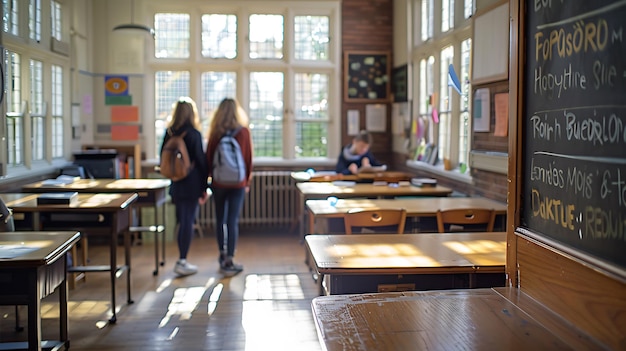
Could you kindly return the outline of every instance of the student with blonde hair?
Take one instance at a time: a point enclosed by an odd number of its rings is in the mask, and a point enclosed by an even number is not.
[[[174,267],[174,272],[181,276],[191,275],[197,272],[197,267],[187,261],[187,256],[192,240],[195,217],[200,203],[204,203],[207,199],[207,186],[208,170],[207,161],[203,151],[202,135],[200,131],[200,120],[195,102],[190,97],[182,97],[174,104],[170,122],[169,121],[161,149],[172,136],[184,135],[183,139],[193,167],[186,177],[177,181],[173,181],[169,188],[169,192],[176,211],[176,219],[178,226],[177,242],[179,251],[179,258]]]
[[[235,275],[243,270],[243,266],[235,263],[233,259],[239,234],[239,218],[245,195],[249,188],[252,171],[252,156],[253,150],[250,129],[249,131],[247,116],[237,101],[231,98],[226,98],[220,103],[211,120],[206,153],[207,164],[209,165],[209,174],[212,178],[211,187],[215,204],[216,226],[216,232],[219,255],[220,270],[227,276]],[[219,147],[220,141],[225,135],[230,135],[235,139],[239,146],[244,169],[240,179],[217,179],[216,175],[217,165],[216,151]]]

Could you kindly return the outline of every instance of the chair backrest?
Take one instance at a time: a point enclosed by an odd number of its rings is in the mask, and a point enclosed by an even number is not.
[[[406,209],[374,209],[372,210],[350,210],[344,215],[345,231],[346,234],[352,234],[355,227],[368,228],[395,227],[395,228],[385,232],[393,232],[402,234],[404,230],[406,218]]]
[[[476,230],[476,227],[481,225],[484,227],[479,230],[489,232],[493,230],[495,219],[495,211],[492,209],[475,208],[471,209],[462,209],[438,210],[437,213],[437,219],[438,231],[441,233],[452,231],[449,227],[446,231],[446,225],[457,225],[462,226],[461,231],[469,231]]]

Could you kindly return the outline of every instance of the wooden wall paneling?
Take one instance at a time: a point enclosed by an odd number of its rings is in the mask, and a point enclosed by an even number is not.
[[[626,349],[626,283],[615,278],[601,273],[581,260],[568,256],[534,240],[522,237],[517,237],[517,261],[519,273],[519,284],[521,290],[591,336],[605,344],[608,349],[621,350]]]

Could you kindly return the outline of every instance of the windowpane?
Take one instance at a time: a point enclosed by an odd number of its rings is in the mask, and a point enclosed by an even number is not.
[[[465,19],[469,18],[473,15],[474,11],[474,0],[464,0],[464,17]]]
[[[442,18],[441,22],[442,26],[441,28],[442,32],[445,32],[453,28],[454,28],[454,0],[442,0]]]
[[[470,70],[471,48],[471,39],[466,39],[461,44],[461,74],[460,79],[462,95],[460,97],[460,108],[461,112],[460,116],[459,135],[459,162],[468,166],[468,161],[470,146],[470,139],[471,121],[469,111],[469,106],[471,90],[469,75]]]
[[[44,160],[45,136],[45,122],[44,117],[40,116],[36,116],[31,118],[31,126],[32,134],[31,138],[32,142],[32,160]]]
[[[258,157],[283,157],[282,147],[283,131],[283,103],[284,81],[283,73],[279,72],[252,72],[250,75],[250,96],[249,107],[250,127],[254,143],[254,155]]]
[[[40,61],[30,60],[30,95],[30,115],[42,115],[44,112],[43,89],[43,63]]]
[[[7,133],[8,161],[8,165],[18,165],[23,163],[23,157],[22,159],[23,151],[22,147],[23,143],[23,119],[20,117],[7,117]]]
[[[30,0],[29,13],[29,20],[30,38],[40,43],[41,39],[41,0]]]
[[[180,96],[190,96],[190,72],[186,71],[159,71],[155,73],[155,113],[156,111],[155,126],[156,141],[155,145],[156,151],[155,155],[159,155],[160,149],[164,136],[166,125],[170,117],[174,103],[178,101]]]
[[[232,59],[237,56],[237,17],[234,15],[210,14],[202,15],[202,56],[212,58],[223,58]]]
[[[449,67],[453,60],[454,50],[452,46],[448,46],[441,51],[440,72],[439,122],[439,131],[438,146],[439,150],[438,159],[449,158],[448,152],[450,141],[450,122],[451,110],[450,93],[452,88],[448,84]]]
[[[160,58],[188,58],[190,55],[190,18],[189,14],[164,13],[155,14],[155,57]]]
[[[205,72],[201,74],[202,94],[202,100],[198,105],[199,113],[201,117],[203,128],[203,134],[208,133],[208,126],[210,122],[210,117],[223,99],[228,97],[231,98],[236,98],[236,92],[237,74],[234,72]]]
[[[425,41],[433,37],[433,33],[434,11],[434,0],[422,0],[421,7],[421,37],[423,41]]]
[[[52,24],[51,31],[52,37],[60,41],[62,40],[62,11],[61,4],[58,2],[53,0],[51,3],[51,17],[52,15],[51,26]]]
[[[3,31],[10,34],[17,36],[19,33],[19,11],[18,0],[3,0]]]
[[[283,56],[283,47],[284,23],[283,16],[279,15],[265,15],[255,14],[250,16],[249,21],[249,57],[253,59],[281,59]]]
[[[56,65],[52,65],[51,69],[52,73],[51,81],[52,98],[51,103],[52,125],[52,132],[51,136],[52,146],[52,157],[63,157],[63,145],[64,141],[63,128],[63,115],[64,117],[63,100],[64,96],[63,91],[63,67]]]
[[[21,108],[22,103],[21,90],[21,68],[20,55],[14,52],[6,51],[7,73],[7,112],[22,113]]]
[[[32,152],[33,160],[41,160],[44,158],[45,136],[43,89],[43,66],[42,62],[34,60],[30,60],[30,106],[31,128]]]
[[[295,75],[295,79],[296,99],[295,104],[296,108],[295,113],[296,121],[296,139],[295,154],[296,158],[305,157],[328,157],[327,141],[329,116],[328,113],[328,102],[329,80],[328,75],[323,74],[300,73]]]
[[[301,60],[328,60],[329,56],[329,17],[325,16],[296,16],[294,20],[295,22],[294,34],[295,38],[294,49],[295,58]]]

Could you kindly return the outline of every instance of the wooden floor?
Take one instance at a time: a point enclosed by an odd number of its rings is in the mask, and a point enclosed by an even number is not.
[[[236,259],[246,267],[240,275],[225,279],[218,271],[216,242],[213,233],[205,233],[203,237],[195,237],[188,257],[190,262],[199,266],[199,273],[178,279],[172,270],[179,253],[173,239],[168,237],[167,262],[157,276],[153,276],[154,263],[153,240],[144,234],[143,245],[132,247],[132,292],[133,304],[126,304],[126,287],[125,278],[118,279],[118,319],[116,324],[108,324],[110,292],[107,273],[91,273],[69,293],[69,329],[72,351],[133,350],[320,350],[311,311],[311,299],[316,296],[317,290],[304,262],[304,249],[298,237],[283,230],[254,230],[242,228]],[[58,299],[56,293],[42,301],[43,339],[58,339]],[[16,332],[14,307],[0,306],[0,342],[26,340],[26,331]],[[90,263],[106,262],[106,248],[90,245]],[[21,324],[26,325],[26,307],[20,307]]]

